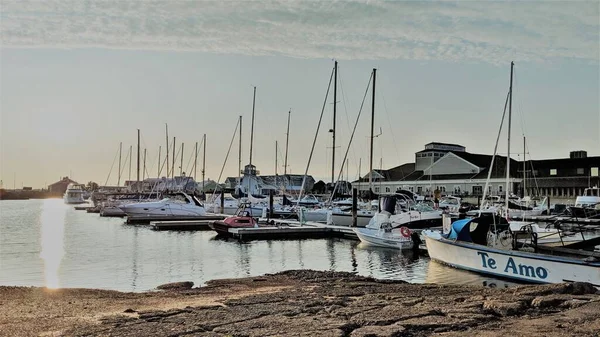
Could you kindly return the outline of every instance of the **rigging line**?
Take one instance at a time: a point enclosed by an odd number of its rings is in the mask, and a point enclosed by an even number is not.
[[[373,78],[373,72],[372,72],[368,82],[358,114],[357,118],[355,122],[346,152],[344,157],[343,164],[347,158],[348,152],[350,148],[362,111],[369,89],[371,82]],[[340,178],[343,174],[344,166],[342,165],[337,179],[331,195],[329,201],[331,203],[336,191],[339,184]]]
[[[233,143],[236,138],[239,125],[239,118],[237,124],[236,122],[236,127],[233,134],[225,159],[218,178],[216,182],[218,182],[217,183],[213,192],[212,197],[213,195],[212,201],[213,203],[216,198],[216,192],[220,185],[219,183],[221,178],[229,156]],[[250,195],[250,191],[248,191],[248,195]]]
[[[124,163],[122,165],[123,170],[120,170],[120,175],[122,176],[123,173],[125,168],[127,165],[130,155],[130,152],[132,152],[128,150]]]
[[[317,127],[313,141],[309,157],[306,168],[304,174],[300,191],[298,199],[297,206],[299,206],[300,201],[303,194],[307,176],[310,165],[314,151],[318,134],[322,121],[323,116],[327,102],[328,95],[330,90],[331,84],[333,78],[335,67],[333,67],[331,73],[327,90],[323,104],[322,109]]]
[[[109,180],[116,160],[118,156],[118,148],[117,151],[115,154],[115,156],[111,165],[111,166],[108,176],[104,185],[107,186]]]
[[[350,131],[350,123],[349,116],[346,104],[346,96],[343,87],[340,69],[339,65],[338,68],[338,75],[339,79],[340,89],[342,96],[342,100],[344,107],[346,118],[348,130]],[[358,167],[358,165],[355,146],[352,143],[352,152],[355,166]]]
[[[382,90],[380,90],[382,99],[388,122],[388,124],[392,138],[393,144],[397,155],[396,159],[400,160],[400,155],[398,149],[397,143],[396,142],[396,138],[393,131],[392,124],[389,113],[387,107],[385,97]],[[401,172],[403,176],[404,178],[404,176],[403,172]]]
[[[506,109],[508,104],[509,98],[511,94],[511,90],[508,91],[506,99],[500,127],[498,131],[497,139],[495,144],[494,151],[489,169],[488,170],[488,174],[482,197],[481,206],[485,202],[485,199],[487,194],[492,173],[493,169],[494,162],[497,152],[498,145],[501,134],[506,113]],[[480,214],[481,216],[481,207],[480,208]],[[508,158],[507,156],[507,160],[511,160]],[[504,186],[507,188],[508,190],[508,186]]]

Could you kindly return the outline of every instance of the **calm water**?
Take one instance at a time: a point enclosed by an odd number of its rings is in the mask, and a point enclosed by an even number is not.
[[[278,241],[255,241],[248,243],[218,239],[213,231],[183,232],[156,232],[145,226],[126,225],[122,218],[102,218],[97,215],[75,210],[60,199],[0,201],[0,285],[101,288],[125,291],[142,291],[152,289],[163,283],[190,280],[198,285],[212,279],[246,277],[292,269],[305,269],[347,271],[383,279],[397,279],[420,283],[427,282],[505,286],[509,283],[450,268],[409,253],[363,246],[356,241],[337,239]]]

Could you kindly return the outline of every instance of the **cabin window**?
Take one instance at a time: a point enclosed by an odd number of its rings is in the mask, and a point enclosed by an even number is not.
[[[550,169],[550,175],[552,176],[556,176],[557,174],[557,169]]]
[[[577,168],[577,174],[579,175],[583,175],[584,173],[584,168]]]

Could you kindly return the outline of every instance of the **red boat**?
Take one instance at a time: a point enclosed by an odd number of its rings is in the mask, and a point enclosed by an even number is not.
[[[223,220],[215,221],[209,226],[214,230],[220,235],[230,236],[229,229],[232,228],[258,228],[258,222],[251,215],[250,211],[245,209],[245,207],[241,207],[238,211],[237,215],[229,217]]]

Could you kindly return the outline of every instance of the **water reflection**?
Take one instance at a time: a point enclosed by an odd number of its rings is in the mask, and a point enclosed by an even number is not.
[[[40,217],[41,228],[40,232],[41,240],[40,238],[41,248],[40,256],[44,263],[44,272],[45,286],[49,288],[59,288],[60,284],[59,279],[59,269],[63,258],[65,254],[64,247],[65,217],[68,208],[61,199],[48,199],[43,202]]]
[[[484,286],[494,288],[506,288],[520,284],[518,283],[493,277],[489,277],[475,273],[450,267],[435,261],[429,261],[425,283],[448,284],[463,284]]]

